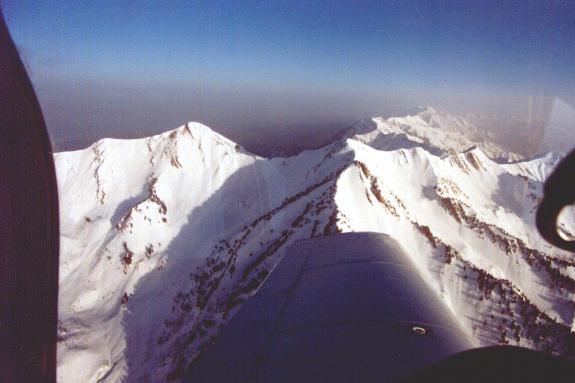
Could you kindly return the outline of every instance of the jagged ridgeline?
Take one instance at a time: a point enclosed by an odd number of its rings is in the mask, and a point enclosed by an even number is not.
[[[570,331],[575,313],[575,265],[568,255],[546,245],[534,228],[534,213],[542,192],[542,183],[561,157],[555,153],[513,163],[505,162],[516,158],[483,138],[467,137],[458,125],[471,129],[463,122],[425,108],[408,117],[374,120],[371,132],[358,131],[323,148],[288,158],[265,159],[252,154],[201,124],[193,123],[157,136],[136,140],[102,140],[85,150],[55,154],[61,201],[62,239],[58,371],[60,382],[93,381],[176,381],[260,285],[293,240],[350,231],[375,231],[389,234],[400,243],[426,280],[478,345],[515,344],[569,357],[575,356],[575,338]],[[575,233],[573,212],[567,212],[561,229],[568,233]],[[449,121],[449,135],[433,132]],[[445,142],[440,146],[437,135]]]

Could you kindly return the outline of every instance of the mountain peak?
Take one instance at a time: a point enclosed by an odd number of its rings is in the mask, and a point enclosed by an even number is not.
[[[425,115],[423,114],[430,115],[436,114],[438,113],[433,107],[429,106],[418,106],[413,108],[412,108],[397,116],[395,117],[404,117],[408,116]]]
[[[442,113],[431,107],[418,106],[407,111],[402,115],[388,118],[378,117],[361,121],[353,126],[350,130],[349,136],[379,150],[394,150],[404,148],[421,147],[435,155],[442,156],[448,153],[457,153],[462,152],[472,147],[480,147],[483,153],[493,160],[505,162],[520,160],[521,156],[511,152],[491,141],[489,135],[481,130],[461,116],[454,116]]]

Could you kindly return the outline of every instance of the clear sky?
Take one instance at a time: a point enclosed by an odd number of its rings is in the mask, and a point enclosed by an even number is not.
[[[536,94],[572,100],[575,89],[575,3],[571,1],[445,1],[411,1],[102,1],[98,2],[68,1],[53,2],[1,0],[6,20],[30,72],[55,141],[63,141],[64,137],[112,135],[123,136],[170,129],[188,120],[200,120],[233,135],[249,134],[250,127],[302,125],[347,123],[357,118],[385,114],[422,103],[453,111],[476,112],[473,107]]]

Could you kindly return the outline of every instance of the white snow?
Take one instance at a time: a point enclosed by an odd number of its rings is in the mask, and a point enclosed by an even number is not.
[[[434,154],[439,155],[462,152],[477,146],[491,158],[500,162],[517,161],[523,159],[519,154],[513,153],[494,143],[490,135],[479,129],[464,117],[445,114],[437,111],[431,107],[417,107],[404,116],[387,118],[381,117],[376,117],[369,120],[361,121],[351,128],[347,135],[380,150],[393,150],[403,148],[422,147]]]
[[[101,140],[85,150],[55,154],[61,202],[61,265],[59,315],[58,378],[60,382],[175,381],[265,278],[291,241],[341,231],[374,231],[387,233],[399,241],[408,255],[414,259],[427,283],[439,294],[471,336],[481,345],[505,342],[568,355],[567,343],[575,313],[574,263],[563,252],[550,248],[534,229],[534,212],[542,192],[542,182],[561,157],[554,154],[522,162],[501,164],[490,159],[477,145],[449,131],[449,148],[441,146],[447,136],[433,132],[448,121],[456,132],[466,122],[426,109],[415,115],[392,119],[374,119],[378,129],[374,137],[358,136],[289,158],[264,159],[246,152],[238,145],[196,122],[157,136],[136,140]],[[575,233],[571,212],[561,221],[566,232]],[[400,141],[395,141],[398,126],[403,131]]]

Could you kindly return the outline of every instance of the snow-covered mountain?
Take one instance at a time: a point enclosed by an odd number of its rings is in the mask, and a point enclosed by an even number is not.
[[[439,112],[431,107],[418,107],[406,112],[404,116],[387,118],[379,117],[361,121],[350,128],[347,135],[376,149],[385,150],[407,149],[413,147],[422,147],[433,154],[441,156],[450,153],[459,153],[478,146],[488,157],[499,162],[509,162],[523,160],[522,156],[512,152],[495,143],[491,135],[479,129],[472,123],[463,117],[450,115]]]
[[[439,117],[428,119],[419,115],[402,117],[422,131],[409,130],[398,144],[381,127],[402,127],[401,119],[373,119],[379,128],[373,139],[357,136],[288,158],[267,159],[256,156],[201,124],[192,123],[154,137],[135,140],[101,140],[85,150],[55,154],[61,202],[61,271],[58,370],[59,382],[150,382],[178,381],[182,373],[264,280],[290,243],[299,239],[350,231],[386,232],[399,242],[429,283],[479,346],[497,343],[516,344],[571,357],[575,356],[575,336],[570,333],[575,313],[575,263],[572,257],[547,245],[534,229],[534,211],[542,193],[542,182],[561,157],[554,154],[514,163],[498,163],[489,158],[480,147],[458,152],[471,146],[450,133],[447,149],[431,130]],[[562,227],[566,233],[575,233],[575,215],[568,211]]]

